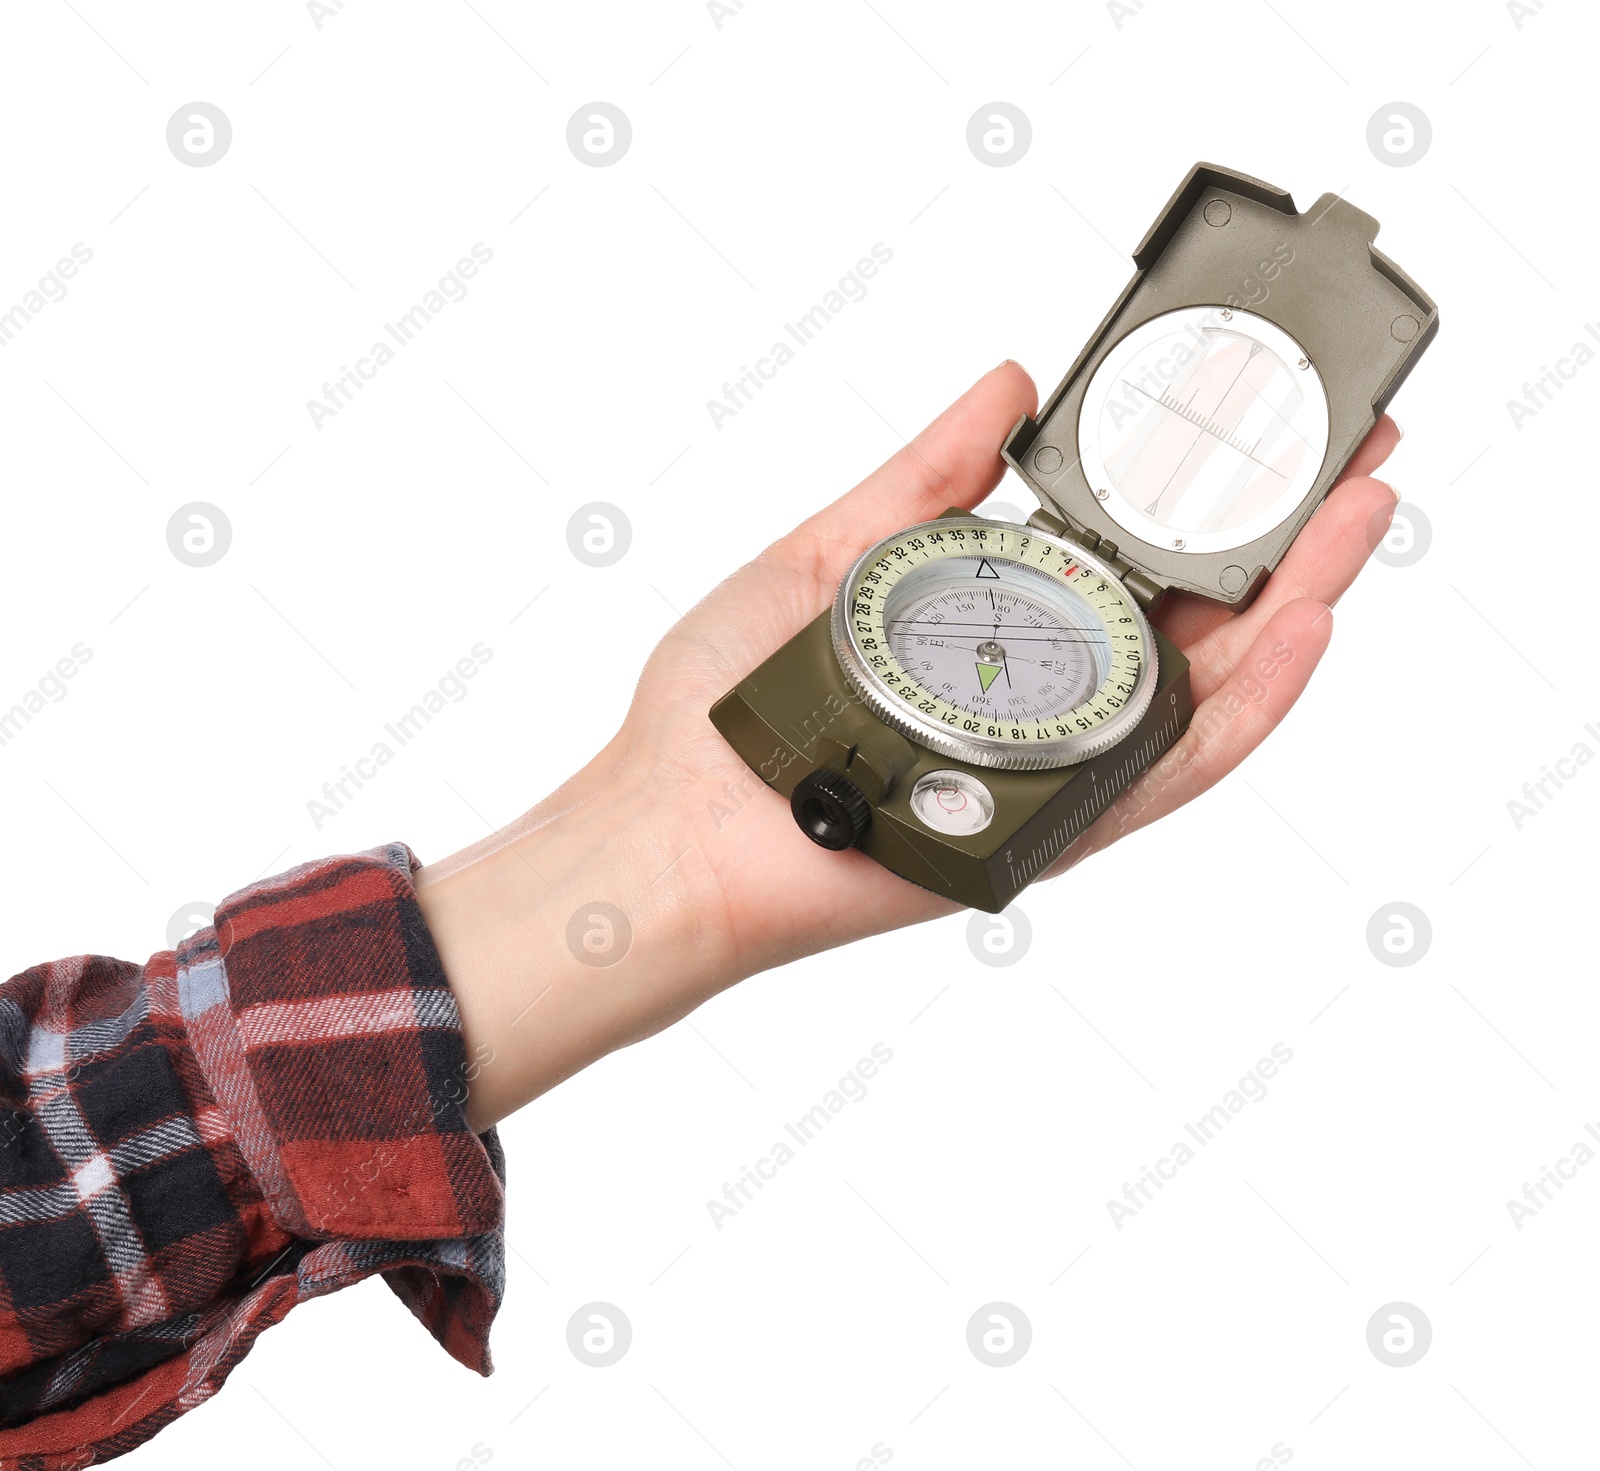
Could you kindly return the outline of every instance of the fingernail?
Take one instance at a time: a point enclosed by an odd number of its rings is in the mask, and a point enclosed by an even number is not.
[[[1405,428],[1398,421],[1394,421],[1397,432],[1397,443],[1405,438]]]
[[[1385,481],[1384,483],[1390,491],[1394,498],[1397,505],[1400,501],[1401,497],[1400,493],[1392,483]]]
[[[1000,370],[1008,366],[1014,365],[1016,360],[1012,359],[1008,357],[999,364],[991,372]]]

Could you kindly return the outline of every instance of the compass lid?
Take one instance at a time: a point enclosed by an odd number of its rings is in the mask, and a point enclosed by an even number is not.
[[[1374,243],[1378,221],[1332,193],[1301,215],[1289,194],[1241,173],[1197,163],[1134,253],[1135,275],[1038,416],[1021,419],[1001,450],[1050,514],[1105,544],[1161,589],[1176,588],[1237,607],[1249,603],[1337,479],[1438,330],[1438,308]]]

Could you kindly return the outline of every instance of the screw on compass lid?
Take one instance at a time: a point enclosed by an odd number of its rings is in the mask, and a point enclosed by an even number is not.
[[[849,778],[835,770],[823,768],[812,772],[798,783],[791,798],[791,811],[801,830],[814,842],[825,849],[840,851],[854,846],[864,834],[871,821],[871,806]]]

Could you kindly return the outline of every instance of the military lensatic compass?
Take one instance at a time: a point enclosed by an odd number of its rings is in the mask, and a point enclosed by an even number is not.
[[[1259,591],[1438,330],[1435,304],[1373,245],[1378,222],[1333,194],[1300,215],[1287,193],[1233,171],[1196,165],[1134,254],[1136,274],[1041,413],[1014,427],[1001,451],[1042,505],[1024,526],[956,512],[897,533],[864,552],[840,585],[835,604],[715,704],[710,718],[750,767],[789,801],[801,833],[826,849],[858,848],[896,874],[964,904],[999,912],[1184,732],[1192,716],[1188,663],[1146,615],[1170,588],[1242,609]]]

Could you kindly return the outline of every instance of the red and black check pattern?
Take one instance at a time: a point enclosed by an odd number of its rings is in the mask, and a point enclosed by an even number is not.
[[[302,1302],[379,1273],[451,1355],[482,1373],[489,1373],[488,1332],[504,1289],[504,1163],[494,1131],[475,1137],[465,1119],[466,1084],[493,1057],[466,1057],[455,1002],[410,886],[415,857],[397,843],[363,855],[322,860],[244,889],[219,905],[213,926],[143,964],[82,956],[31,968],[0,986],[0,1463],[26,1471],[83,1467],[127,1452],[215,1393],[261,1333]]]

